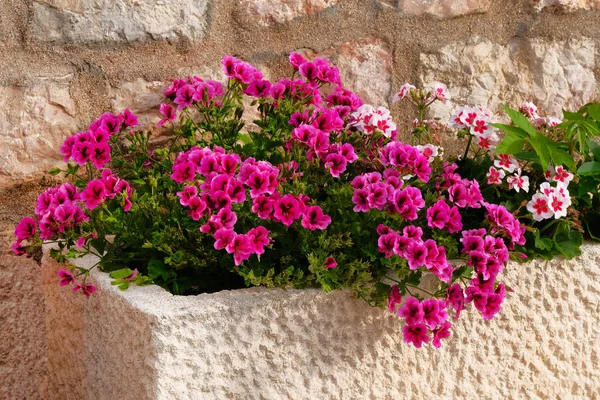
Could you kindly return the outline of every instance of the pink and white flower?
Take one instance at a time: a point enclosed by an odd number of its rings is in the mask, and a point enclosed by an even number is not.
[[[540,193],[536,193],[532,198],[532,199],[527,205],[527,210],[531,212],[533,215],[534,220],[539,221],[550,218],[554,215],[550,203],[550,198],[544,194]]]
[[[499,156],[499,160],[495,160],[493,165],[497,168],[501,168],[505,170],[510,173],[513,173],[517,168],[518,170],[519,166],[518,162],[513,156],[505,154],[500,154]]]
[[[400,100],[405,98],[408,94],[409,95],[411,90],[415,90],[417,88],[416,87],[408,83],[404,83],[401,87],[398,93],[394,94],[392,98],[392,103],[394,103]]]
[[[525,102],[521,104],[520,108],[521,112],[525,114],[528,118],[534,120],[540,118],[538,114],[537,113],[537,108],[534,103],[529,102]]]
[[[504,170],[500,169],[500,170],[496,169],[494,166],[490,166],[489,170],[486,176],[488,179],[487,183],[490,184],[500,184],[502,183],[502,179],[506,176]]]
[[[433,85],[431,92],[434,97],[438,100],[444,104],[446,104],[451,98],[451,96],[448,90],[446,85],[440,82],[434,82]]]
[[[517,193],[521,190],[526,191],[524,192],[529,192],[529,177],[521,175],[522,171],[521,168],[518,168],[516,174],[507,177],[507,182],[510,189],[514,189]]]

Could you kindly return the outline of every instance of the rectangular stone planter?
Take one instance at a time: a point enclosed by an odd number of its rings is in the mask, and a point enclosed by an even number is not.
[[[488,398],[600,398],[600,308],[600,245],[585,244],[583,257],[570,261],[560,259],[509,265],[504,279],[514,289],[498,318],[486,323],[474,309],[462,314],[452,335],[438,351],[431,347],[417,349],[403,343],[400,320],[385,311],[374,308],[344,292],[326,294],[318,290],[272,290],[256,288],[185,297],[174,296],[155,286],[133,287],[123,292],[111,285],[108,275],[94,271],[92,279],[99,289],[90,299],[58,285],[57,272],[59,266],[45,254],[42,262],[43,284],[47,312],[49,375],[49,398],[54,399],[313,399]],[[90,266],[94,261],[91,257],[77,261]]]

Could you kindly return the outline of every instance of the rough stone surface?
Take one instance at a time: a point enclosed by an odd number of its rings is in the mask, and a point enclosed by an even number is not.
[[[600,0],[528,0],[531,5],[538,11],[563,12],[571,12],[583,9],[584,10],[600,10]]]
[[[486,12],[489,8],[491,0],[398,0],[398,6],[401,11],[406,14],[412,16],[427,14],[441,19],[452,18],[463,15]]]
[[[334,6],[340,1],[338,0],[241,0],[241,6],[260,26],[271,26],[286,23],[296,18],[315,13]]]
[[[29,184],[11,188],[0,189],[0,226],[0,399],[23,399],[32,400],[45,399],[47,391],[47,346],[44,299],[41,284],[41,268],[34,260],[11,255],[9,243],[14,240],[14,226],[23,214],[30,212],[31,205],[35,199],[35,192],[44,189],[39,185]]]
[[[71,98],[70,89],[73,75],[67,76],[46,78],[47,77],[34,78],[20,86],[0,86],[0,187],[36,177],[59,163],[62,158],[58,150],[66,137],[74,133],[77,128],[75,101]]]
[[[123,293],[111,286],[106,275],[94,272],[93,279],[100,291],[88,299],[57,286],[57,265],[47,258],[43,263],[43,280],[48,312],[50,380],[50,398],[108,399],[219,398],[532,398],[595,398],[600,396],[600,372],[597,368],[600,350],[597,345],[600,329],[597,319],[600,305],[600,245],[584,244],[582,256],[575,260],[534,261],[524,265],[509,265],[504,279],[515,291],[508,299],[500,316],[486,324],[475,311],[464,313],[456,324],[456,337],[451,337],[439,351],[431,347],[417,349],[403,343],[400,320],[384,311],[373,308],[343,292],[326,294],[316,290],[272,290],[257,288],[188,297],[175,297],[157,287],[134,287]],[[135,379],[118,379],[125,370],[136,370]]]
[[[562,117],[562,109],[575,110],[582,105],[595,99],[597,95],[597,81],[594,74],[596,45],[593,40],[586,38],[574,39],[566,41],[549,41],[538,39],[514,38],[506,46],[481,38],[475,38],[447,45],[435,51],[421,54],[421,83],[425,84],[432,81],[440,81],[447,84],[454,100],[445,105],[438,102],[432,109],[433,115],[446,121],[452,109],[458,105],[482,105],[499,112],[501,103],[515,108],[525,101],[533,101],[543,115]]]
[[[375,37],[366,37],[358,40],[347,42],[335,47],[329,48],[319,52],[303,48],[299,52],[310,59],[317,57],[323,57],[328,59],[339,68],[341,79],[344,86],[360,95],[365,102],[378,106],[387,106],[390,97],[392,86],[392,59],[391,48],[385,40]]]
[[[92,0],[34,0],[32,8],[33,12],[33,34],[37,40],[60,43],[121,42],[142,41],[152,39],[171,39],[182,37],[192,40],[198,40],[203,37],[207,27],[207,0],[113,0],[108,2]]]
[[[125,82],[115,87],[111,88],[111,99],[112,111],[116,113],[122,112],[126,109],[137,115],[141,128],[146,129],[153,128],[160,119],[159,106],[164,99],[163,92],[168,85],[168,82],[158,81],[147,81],[143,78],[139,78],[132,82]]]

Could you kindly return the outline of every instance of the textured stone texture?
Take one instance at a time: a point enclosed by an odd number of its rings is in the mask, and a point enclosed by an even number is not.
[[[271,26],[285,23],[302,16],[318,12],[325,9],[332,7],[337,4],[340,0],[241,0],[240,6],[261,26]]]
[[[486,12],[489,8],[490,4],[490,0],[397,0],[399,9],[404,13],[411,16],[427,14],[439,18],[452,18],[463,15]]]
[[[111,98],[112,111],[116,113],[123,112],[126,108],[137,115],[141,127],[145,129],[153,128],[160,119],[159,106],[164,99],[163,92],[168,85],[166,82],[158,81],[147,81],[143,78],[139,78],[132,82],[126,82],[112,88],[110,96]]]
[[[327,58],[339,68],[342,81],[344,86],[360,95],[365,102],[378,106],[387,106],[392,87],[392,59],[391,48],[385,40],[375,37],[367,37],[352,41],[318,52],[306,49],[299,50],[299,52],[308,58],[313,60],[316,56]]]
[[[41,268],[34,260],[10,255],[9,242],[13,240],[14,224],[29,210],[36,196],[32,193],[44,189],[38,185],[20,185],[17,187],[0,189],[0,229],[0,399],[21,399],[34,400],[46,398],[47,374],[47,346],[44,299],[41,284]]]
[[[597,97],[597,81],[594,74],[596,45],[593,40],[586,38],[574,39],[566,41],[549,41],[538,39],[515,38],[504,46],[479,37],[441,47],[436,51],[421,54],[421,82],[425,83],[437,80],[447,84],[454,100],[446,105],[437,102],[432,109],[433,115],[446,120],[455,105],[483,105],[500,112],[500,104],[506,104],[514,108],[526,101],[533,101],[542,114],[562,117],[562,109],[574,110]]]
[[[59,163],[62,158],[58,150],[66,137],[76,132],[77,126],[75,115],[76,110],[74,101],[71,97],[70,88],[73,76],[67,75],[59,77],[40,77],[34,78],[19,86],[0,86],[0,187],[36,177]]]
[[[62,43],[119,42],[128,42],[152,39],[170,39],[182,37],[192,40],[198,40],[203,37],[207,27],[206,15],[208,0],[115,0],[107,1],[85,0],[33,0],[33,32],[36,39],[44,41]]]
[[[600,10],[600,0],[528,0],[530,4],[534,6],[535,9],[539,11],[562,12],[571,12],[583,9],[584,10]]]
[[[505,280],[514,290],[499,317],[486,324],[475,311],[464,313],[456,325],[456,337],[451,337],[439,351],[431,347],[416,349],[402,342],[400,320],[343,292],[326,294],[316,290],[271,290],[257,288],[190,297],[175,297],[156,287],[135,287],[123,293],[111,286],[106,275],[94,272],[93,279],[99,286],[99,293],[88,299],[58,287],[56,273],[58,266],[46,258],[43,267],[43,280],[48,312],[50,380],[50,398],[108,399],[219,398],[536,398],[595,398],[600,396],[600,371],[597,367],[600,353],[597,343],[600,327],[597,321],[600,304],[600,245],[584,244],[583,256],[576,260],[535,261],[524,265],[512,264],[506,271]],[[135,379],[120,378],[127,371],[135,371]]]

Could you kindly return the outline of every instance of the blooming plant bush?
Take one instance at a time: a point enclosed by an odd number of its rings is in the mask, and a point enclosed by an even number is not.
[[[481,106],[457,108],[450,119],[449,126],[457,130],[458,137],[468,137],[467,146],[461,159],[457,162],[458,170],[481,183],[481,192],[486,202],[503,205],[526,226],[526,244],[519,244],[516,248],[528,257],[543,257],[549,259],[558,254],[569,258],[579,255],[583,238],[599,240],[600,204],[599,190],[600,180],[600,146],[593,140],[600,132],[600,104],[593,103],[585,105],[576,113],[564,112],[565,122],[553,117],[540,117],[534,103],[523,103],[519,111],[504,107],[505,111],[513,125],[500,124],[491,111]],[[405,95],[398,98],[408,98],[414,102],[421,95],[414,86],[407,84],[408,90]],[[431,132],[431,124],[424,124],[419,129]],[[427,108],[430,104],[421,104],[418,109]],[[502,130],[506,134],[500,141]]]
[[[404,340],[420,348],[424,342],[437,347],[450,335],[450,327],[470,303],[487,320],[499,312],[508,288],[499,280],[508,260],[520,256],[514,249],[525,244],[525,228],[506,207],[486,200],[477,181],[462,173],[459,164],[441,160],[442,148],[433,144],[406,144],[397,140],[397,129],[387,109],[373,107],[342,86],[338,70],[325,59],[306,60],[295,52],[289,56],[294,75],[275,82],[265,80],[259,69],[230,56],[221,60],[227,84],[195,77],[175,81],[166,89],[159,125],[169,127],[172,134],[166,142],[155,143],[148,132],[139,131],[137,118],[126,110],[121,114],[104,114],[85,131],[66,140],[61,150],[67,166],[50,172],[63,175],[68,181],[39,195],[34,218],[24,218],[16,228],[17,241],[13,247],[16,254],[29,254],[44,241],[57,241],[58,248],[50,254],[60,262],[94,253],[99,258],[95,267],[109,273],[121,290],[135,284],[155,283],[176,294],[192,294],[257,285],[288,288],[320,287],[326,291],[348,288],[373,305],[388,309],[405,320]],[[405,85],[396,98],[410,98],[420,109],[414,130],[418,141],[431,139],[437,135],[431,123],[423,119],[423,111],[434,102],[449,100],[448,90],[441,84],[424,91]],[[90,270],[69,265],[59,272],[59,284],[89,296],[96,290],[88,281]],[[250,123],[244,111],[255,106],[259,116]],[[422,278],[430,277],[435,284],[423,285]]]

